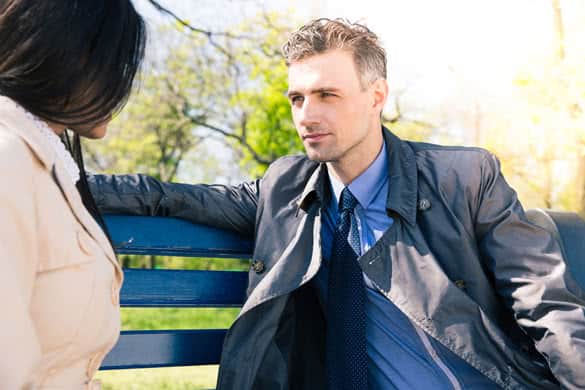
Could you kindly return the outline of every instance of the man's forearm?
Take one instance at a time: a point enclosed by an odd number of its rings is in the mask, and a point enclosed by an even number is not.
[[[176,217],[199,223],[234,231],[247,237],[253,237],[259,185],[259,180],[234,186],[194,184],[166,183],[146,175],[133,174],[131,175],[93,175],[88,177],[90,188],[100,211],[104,214],[116,214]]]

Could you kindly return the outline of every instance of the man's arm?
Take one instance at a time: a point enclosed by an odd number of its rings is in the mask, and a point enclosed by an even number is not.
[[[494,275],[497,290],[509,307],[514,311],[517,322],[526,333],[534,340],[537,350],[544,355],[553,373],[565,388],[585,388],[585,294],[570,274],[564,261],[559,243],[545,230],[528,222],[514,191],[508,186],[500,172],[499,161],[493,156],[486,153],[481,170],[482,183],[477,201],[476,230],[480,251]]]
[[[237,186],[165,183],[148,176],[139,174],[131,175],[95,175],[87,176],[90,188],[100,211],[105,214],[147,215],[154,216],[171,216],[236,232],[248,238],[253,238],[254,234],[256,213],[259,195],[260,180],[243,183]]]

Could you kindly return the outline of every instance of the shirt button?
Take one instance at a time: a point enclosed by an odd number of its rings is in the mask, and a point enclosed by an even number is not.
[[[422,199],[420,199],[418,203],[418,208],[420,211],[424,211],[428,210],[431,206],[431,202],[428,199],[424,198]]]
[[[257,274],[259,274],[263,273],[265,269],[265,265],[263,261],[259,260],[254,260],[253,262],[252,260],[251,266],[252,270]]]

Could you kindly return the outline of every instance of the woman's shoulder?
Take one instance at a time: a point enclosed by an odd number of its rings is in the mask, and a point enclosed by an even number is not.
[[[17,162],[15,161],[23,162],[30,159],[34,154],[24,139],[9,128],[0,124],[0,160],[3,162]]]
[[[30,162],[40,162],[41,166],[50,167],[54,161],[54,154],[49,143],[43,136],[39,130],[36,118],[7,98],[0,96],[0,160],[3,165],[9,163],[14,167],[14,161],[19,161],[23,163]],[[30,164],[26,166],[31,168],[36,165]]]
[[[14,132],[0,124],[0,180],[4,182],[9,180],[14,183],[14,180],[25,175],[30,175],[36,170],[41,166],[35,154],[24,139]],[[5,186],[6,182],[1,184]]]

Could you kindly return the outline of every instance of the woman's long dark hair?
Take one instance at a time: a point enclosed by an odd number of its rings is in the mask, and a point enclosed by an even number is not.
[[[78,188],[85,205],[99,223],[105,228],[87,184],[79,139],[79,135],[87,135],[90,129],[108,120],[123,107],[131,91],[134,80],[144,56],[146,33],[144,21],[129,0],[0,0],[0,94],[10,98],[32,113],[48,122],[67,127],[76,133],[73,142],[65,142],[79,164],[81,172]]]
[[[85,169],[80,137],[78,133],[74,134],[72,141],[67,132],[64,132],[61,137],[62,141],[65,145],[72,155],[80,170],[80,176],[76,186],[81,197],[83,203],[86,208],[103,230],[111,244],[113,245],[109,231],[92,195],[89,186]]]

